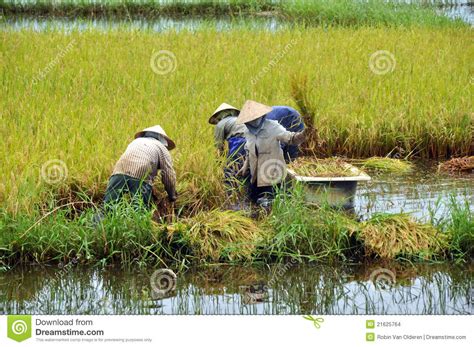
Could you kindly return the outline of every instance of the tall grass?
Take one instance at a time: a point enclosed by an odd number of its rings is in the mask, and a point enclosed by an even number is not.
[[[291,258],[298,260],[315,260],[344,258],[352,246],[349,234],[351,226],[355,221],[325,206],[318,209],[308,206],[304,201],[304,191],[301,186],[296,186],[289,194],[282,191],[276,197],[268,222],[272,231],[265,242],[266,247],[262,250],[267,256],[281,260]]]
[[[112,208],[99,224],[93,220],[98,210],[88,209],[78,218],[72,219],[67,215],[71,212],[71,208],[59,209],[45,217],[37,215],[26,215],[22,214],[15,216],[2,211],[1,217],[0,250],[0,263],[9,264],[33,262],[37,263],[60,262],[68,262],[72,260],[86,264],[99,262],[105,264],[115,262],[123,264],[141,264],[152,261],[161,263],[161,244],[159,240],[159,231],[152,230],[151,213],[144,210],[137,210],[135,205],[124,203]]]
[[[30,31],[0,32],[0,91],[0,125],[1,144],[0,171],[3,179],[0,183],[0,202],[10,213],[33,212],[36,204],[50,199],[50,192],[56,192],[60,196],[70,196],[71,189],[85,191],[99,199],[114,164],[139,129],[160,123],[179,146],[172,152],[182,199],[196,202],[196,212],[203,206],[216,206],[223,196],[221,167],[214,152],[212,131],[206,119],[219,103],[225,101],[238,106],[250,98],[272,105],[285,104],[297,107],[292,95],[291,82],[299,75],[308,76],[310,106],[320,141],[317,150],[328,155],[342,154],[357,157],[389,154],[397,145],[424,157],[440,157],[469,153],[472,139],[472,90],[469,79],[471,29],[441,29],[436,31],[425,29],[364,28],[302,29],[295,28],[274,33],[239,30],[224,33],[208,30],[192,33],[184,31],[158,34],[150,32],[59,32],[35,33]],[[397,60],[395,71],[383,76],[372,73],[368,65],[371,54],[382,49],[392,52]],[[68,167],[66,181],[49,185],[40,175],[41,167],[50,159],[61,159]],[[176,70],[166,75],[156,75],[149,65],[152,53],[169,49],[176,57]],[[279,53],[285,58],[275,60]]]
[[[9,16],[16,15],[50,16],[71,17],[104,17],[127,18],[133,17],[144,18],[195,16],[213,18],[220,16],[240,17],[262,15],[271,16],[285,20],[310,24],[323,24],[353,26],[367,25],[424,26],[466,26],[462,22],[450,19],[436,13],[434,6],[428,6],[417,2],[409,3],[398,1],[368,0],[295,0],[291,1],[283,0],[266,0],[176,1],[124,0],[110,1],[71,0],[67,1],[0,1],[0,11]]]
[[[467,199],[463,201],[459,201],[452,195],[447,202],[449,213],[445,216],[436,222],[438,228],[442,230],[449,235],[450,247],[451,252],[456,259],[468,259],[474,257],[474,216],[471,210],[472,202]]]
[[[461,261],[472,256],[474,247],[474,236],[473,222],[469,204],[459,205],[454,201],[450,211],[439,220],[429,223],[419,223],[407,215],[388,214],[376,215],[367,221],[359,222],[352,216],[325,206],[314,208],[305,204],[302,187],[296,185],[290,194],[282,190],[277,194],[271,214],[266,219],[256,221],[239,212],[213,210],[200,212],[195,215],[168,222],[162,219],[157,222],[152,221],[152,213],[126,201],[110,209],[99,219],[96,207],[87,207],[78,215],[71,205],[55,208],[45,215],[12,214],[4,210],[0,210],[0,270],[17,264],[40,263],[120,264],[124,266],[136,265],[185,266],[192,264],[274,262],[284,262],[290,259],[295,262],[314,261],[360,260],[370,258],[406,260],[441,260],[451,258]]]

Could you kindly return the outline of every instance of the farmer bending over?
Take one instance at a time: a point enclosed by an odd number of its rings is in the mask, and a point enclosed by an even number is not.
[[[104,201],[106,205],[119,201],[126,192],[134,199],[141,199],[146,208],[150,208],[152,197],[152,185],[159,169],[161,172],[161,179],[167,193],[170,202],[174,202],[177,196],[175,188],[176,184],[176,176],[169,151],[175,148],[175,143],[168,137],[163,129],[158,125],[145,129],[135,135],[135,139],[131,142],[116,164],[109,180]]]
[[[304,141],[304,131],[300,132],[290,132],[277,122],[273,120],[266,119],[266,115],[272,111],[271,107],[249,100],[244,105],[236,122],[238,124],[245,124],[247,131],[245,132],[246,142],[245,148],[247,155],[244,165],[238,175],[245,175],[250,170],[249,193],[251,200],[257,203],[260,198],[272,198],[274,194],[274,187],[280,185],[286,174],[286,164],[281,144],[298,145]]]
[[[235,124],[240,111],[236,108],[223,102],[215,111],[209,119],[209,123],[215,125],[214,136],[215,144],[219,154],[224,153],[225,141],[227,141],[228,147],[226,165],[224,169],[225,183],[230,188],[238,188],[239,183],[237,177],[237,173],[242,167],[244,161],[245,153],[244,144],[245,146],[245,139],[244,134],[246,130],[246,126]]]

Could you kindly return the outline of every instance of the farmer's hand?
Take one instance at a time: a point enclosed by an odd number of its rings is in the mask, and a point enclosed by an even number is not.
[[[244,171],[247,171],[243,169],[245,168],[241,168],[236,174],[237,177],[245,177],[246,172]]]
[[[247,156],[241,168],[236,174],[237,177],[244,177],[246,176],[249,169],[249,160]]]
[[[168,200],[170,203],[174,203],[177,199],[177,194],[176,192],[172,195],[168,196]]]

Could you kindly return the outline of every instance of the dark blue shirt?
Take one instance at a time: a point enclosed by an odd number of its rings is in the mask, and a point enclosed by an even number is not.
[[[294,109],[290,107],[286,106],[273,106],[271,112],[267,114],[267,119],[274,120],[280,124],[287,130],[293,132],[300,132],[304,130],[304,124],[299,113]]]
[[[299,112],[292,108],[287,106],[273,106],[271,112],[267,114],[266,118],[268,119],[277,121],[280,124],[287,130],[291,132],[299,132],[303,131],[305,127],[303,121]],[[299,151],[298,146],[283,144],[282,142],[281,146],[283,150],[285,159],[287,162],[295,159],[298,157]]]

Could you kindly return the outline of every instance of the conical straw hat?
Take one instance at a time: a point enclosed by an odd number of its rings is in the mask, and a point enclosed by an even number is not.
[[[146,132],[154,132],[159,134],[163,136],[167,140],[168,144],[167,148],[170,150],[174,149],[176,146],[173,140],[172,140],[168,137],[166,133],[161,126],[157,125],[150,127],[143,130],[135,134],[135,138],[142,137],[145,133]]]
[[[235,115],[237,116],[240,110],[231,105],[226,103],[222,103],[214,112],[210,118],[209,119],[209,123],[212,124],[217,124],[222,118],[224,114],[222,111],[226,111],[228,110],[235,111]]]
[[[252,121],[261,117],[267,114],[272,111],[272,108],[263,104],[251,100],[247,100],[243,106],[239,116],[235,124],[243,124]]]

